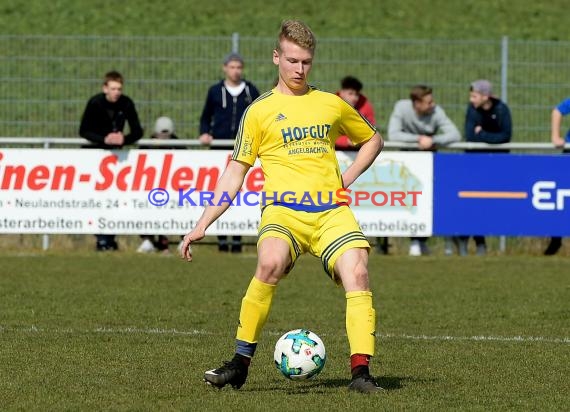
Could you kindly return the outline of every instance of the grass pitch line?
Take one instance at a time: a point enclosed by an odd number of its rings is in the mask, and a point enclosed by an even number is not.
[[[215,335],[215,333],[196,329],[186,331],[173,328],[169,329],[157,328],[142,328],[132,327],[120,328],[100,327],[90,330],[78,330],[70,328],[44,328],[33,325],[29,327],[16,328],[0,326],[0,333],[7,332],[17,332],[67,334],[81,333],[124,334],[130,334],[184,336],[196,336]],[[527,343],[531,342],[565,344],[570,344],[570,337],[512,336],[488,336],[484,335],[468,336],[434,335],[436,336],[426,335],[392,334],[387,333],[375,335],[381,339],[394,339],[413,340],[436,341],[469,341],[474,342],[478,341],[499,342],[516,342]],[[280,336],[283,332],[269,331],[270,335]]]
[[[553,343],[570,344],[570,338],[566,337],[562,338],[550,337],[516,336],[511,337],[503,336],[487,336],[483,335],[475,336],[452,336],[444,335],[440,336],[418,335],[396,334],[377,334],[377,337],[387,339],[425,340],[428,341],[485,341],[508,342],[536,342]]]

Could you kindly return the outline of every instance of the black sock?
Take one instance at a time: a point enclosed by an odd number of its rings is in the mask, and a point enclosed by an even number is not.
[[[360,365],[362,366],[358,366],[352,369],[351,373],[353,378],[363,375],[368,375],[370,374],[368,365],[366,366]]]

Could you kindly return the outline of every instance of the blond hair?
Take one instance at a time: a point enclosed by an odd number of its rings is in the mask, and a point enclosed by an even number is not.
[[[280,44],[283,40],[287,40],[301,47],[314,52],[316,45],[316,39],[310,28],[302,22],[297,20],[286,20],[282,22],[276,47],[276,50],[281,51]]]

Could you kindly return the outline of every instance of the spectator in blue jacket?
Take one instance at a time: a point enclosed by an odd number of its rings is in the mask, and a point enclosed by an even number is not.
[[[568,130],[564,139],[561,135],[562,118],[570,114],[570,98],[567,98],[552,110],[551,117],[551,140],[553,145],[557,148],[564,148],[565,144],[570,144],[570,130]],[[562,237],[552,237],[547,247],[544,252],[544,255],[555,255],[562,246]],[[570,149],[564,149],[564,153],[570,153]]]
[[[512,134],[512,124],[510,111],[507,105],[492,94],[492,84],[487,80],[477,80],[471,84],[470,91],[470,102],[467,108],[465,124],[465,137],[468,142],[480,142],[492,144],[498,144],[510,142]],[[485,255],[487,250],[484,236],[473,236],[476,244],[476,251],[477,255]],[[469,236],[459,236],[459,254],[463,256],[467,255],[468,251],[468,242]],[[496,149],[491,152],[509,152],[507,149]],[[489,150],[467,150],[470,152],[490,152]]]
[[[259,91],[251,82],[247,81],[242,78],[244,65],[244,61],[240,55],[236,53],[231,53],[224,58],[223,70],[225,78],[219,82],[210,87],[207,96],[200,120],[200,142],[205,145],[210,144],[213,139],[235,139],[241,118],[247,106],[253,102],[259,95]]]
[[[241,118],[246,109],[259,95],[258,89],[250,82],[243,79],[244,60],[238,53],[231,53],[224,58],[223,65],[224,79],[210,87],[200,120],[200,142],[204,145],[210,145],[213,139],[235,140]],[[236,253],[241,252],[241,236],[233,236],[230,249],[226,236],[218,236],[218,251],[230,251]]]

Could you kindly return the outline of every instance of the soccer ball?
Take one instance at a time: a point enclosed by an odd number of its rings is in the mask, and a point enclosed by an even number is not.
[[[315,333],[305,329],[296,329],[288,332],[281,336],[277,342],[275,348],[274,357],[275,365],[286,378],[293,380],[304,380],[315,376],[322,371],[325,364],[326,358],[325,346],[320,338]]]

